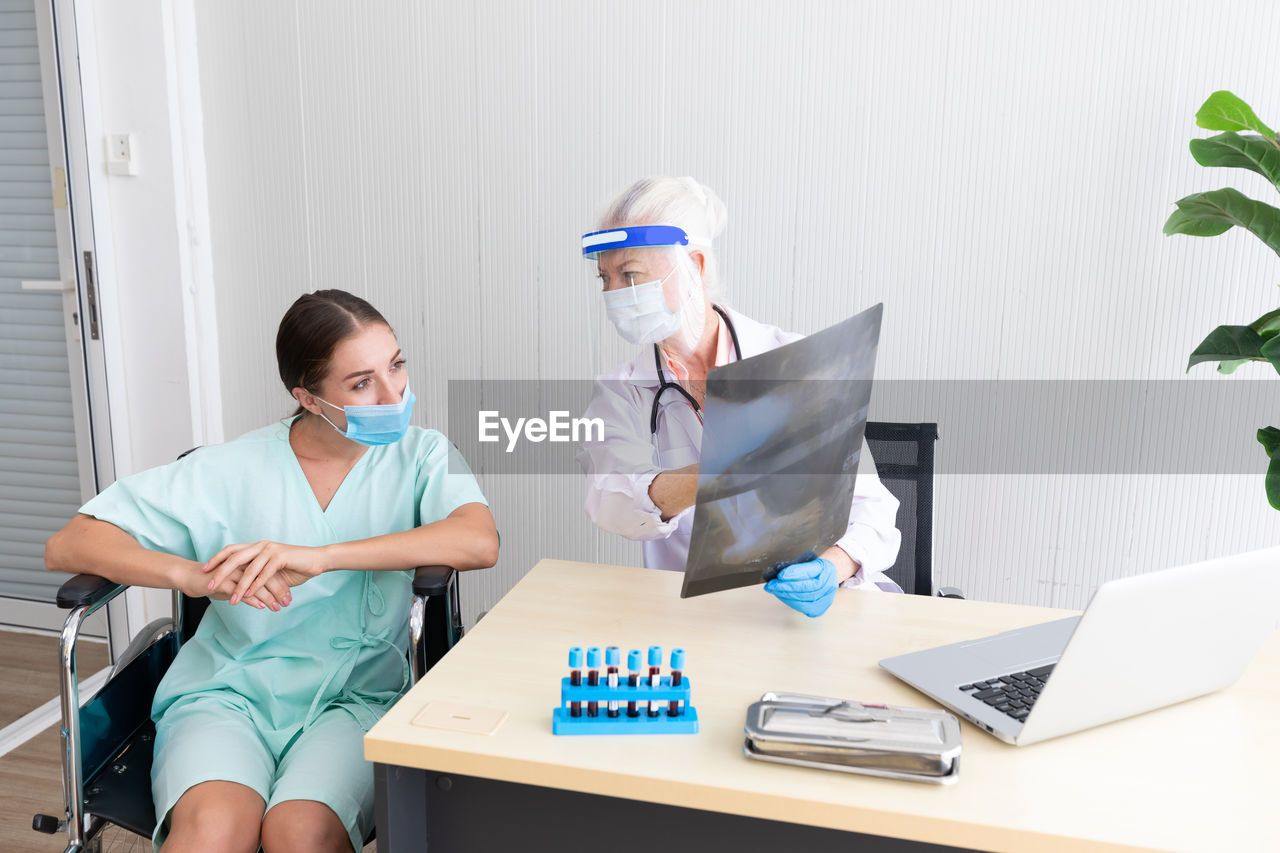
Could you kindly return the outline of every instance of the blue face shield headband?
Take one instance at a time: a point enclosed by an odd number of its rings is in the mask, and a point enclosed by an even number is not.
[[[317,400],[335,409],[342,409],[347,420],[347,430],[343,432],[321,413],[321,417],[337,431],[349,439],[370,446],[386,445],[398,441],[407,431],[416,397],[407,384],[400,402],[395,404],[377,405],[337,406],[313,394]]]
[[[686,232],[676,226],[659,225],[618,228],[584,234],[582,238],[583,257],[596,260],[601,252],[623,248],[677,246],[686,246],[689,242]]]

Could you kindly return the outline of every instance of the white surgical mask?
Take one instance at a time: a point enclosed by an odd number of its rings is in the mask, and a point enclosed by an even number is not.
[[[607,315],[623,338],[633,345],[646,345],[662,341],[679,331],[682,326],[682,312],[671,312],[667,306],[663,287],[664,283],[677,268],[673,268],[664,279],[604,292],[603,296]]]

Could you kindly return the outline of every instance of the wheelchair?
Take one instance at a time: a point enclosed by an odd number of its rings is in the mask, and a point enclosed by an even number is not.
[[[61,712],[60,742],[64,801],[63,818],[38,813],[32,820],[33,829],[50,835],[64,830],[69,837],[65,853],[102,853],[109,827],[116,826],[147,839],[146,850],[156,823],[150,781],[155,730],[149,711],[156,688],[184,641],[190,638],[210,601],[173,592],[173,616],[154,620],[136,636],[114,666],[108,682],[81,708],[76,663],[76,646],[83,620],[128,588],[96,576],[80,574],[63,583],[56,596],[57,606],[70,611],[62,630],[59,647]],[[410,636],[409,659],[412,681],[416,681],[462,637],[456,570],[447,566],[423,566],[415,570],[409,625]]]

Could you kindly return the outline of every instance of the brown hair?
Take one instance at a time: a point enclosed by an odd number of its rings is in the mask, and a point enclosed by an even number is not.
[[[390,327],[384,317],[364,299],[341,290],[331,289],[305,294],[297,299],[286,312],[279,325],[275,347],[280,378],[291,394],[294,387],[301,387],[313,393],[328,372],[333,353],[338,343],[374,323]],[[306,410],[299,406],[293,414],[301,414]]]

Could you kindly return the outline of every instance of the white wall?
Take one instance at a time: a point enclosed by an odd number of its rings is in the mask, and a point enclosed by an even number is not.
[[[886,306],[878,373],[884,379],[1179,379],[1191,349],[1218,322],[1248,322],[1274,305],[1276,258],[1245,234],[1202,240],[1160,234],[1174,199],[1228,182],[1265,199],[1265,181],[1202,171],[1186,152],[1197,106],[1215,89],[1231,88],[1274,124],[1280,117],[1269,58],[1280,31],[1271,3],[1045,2],[485,2],[453,4],[197,0],[196,27],[203,95],[225,432],[230,437],[286,413],[290,401],[276,381],[271,345],[279,315],[300,292],[338,286],[368,297],[395,325],[411,361],[420,424],[444,428],[446,379],[579,377],[591,366],[584,337],[591,285],[576,242],[611,193],[645,173],[693,174],[718,191],[730,208],[730,226],[719,246],[730,302],[754,317],[807,333],[881,300]],[[1100,580],[1275,542],[1280,520],[1261,495],[1261,449],[1255,475],[1112,476],[945,474],[938,479],[935,545],[939,579],[979,598],[1080,607]],[[500,565],[465,581],[467,618],[488,607],[542,556],[638,563],[638,548],[596,532],[582,514],[578,478],[480,474],[504,537]],[[931,417],[928,400],[873,418]],[[1247,444],[1260,421],[1239,424]],[[940,456],[955,425],[943,422]]]

